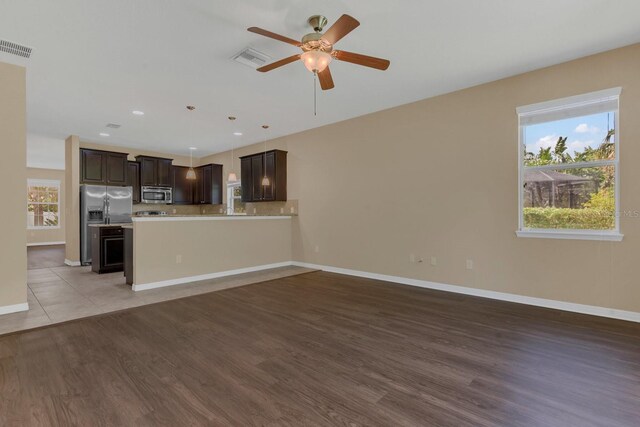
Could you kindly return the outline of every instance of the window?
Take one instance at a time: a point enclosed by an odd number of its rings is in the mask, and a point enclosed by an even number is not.
[[[231,215],[234,214],[244,213],[244,203],[242,203],[242,191],[241,182],[237,181],[236,182],[228,183],[227,186],[227,213]]]
[[[619,225],[619,157],[618,111],[620,88],[616,88],[517,108],[519,128],[519,228],[517,235],[521,237],[536,237],[603,240],[622,240]]]
[[[27,228],[30,229],[56,228],[60,227],[59,199],[60,193],[60,181],[52,180],[41,180],[29,179],[27,193]]]

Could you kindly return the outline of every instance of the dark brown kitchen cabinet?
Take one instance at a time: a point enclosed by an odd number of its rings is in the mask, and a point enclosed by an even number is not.
[[[132,202],[137,204],[141,202],[140,176],[140,163],[132,161],[128,161],[127,186],[132,186]]]
[[[251,193],[253,189],[252,178],[253,180],[252,169],[252,156],[241,158],[241,172],[240,176],[241,180],[241,187],[242,201],[244,202],[253,200]]]
[[[173,204],[193,204],[194,180],[188,180],[186,177],[189,168],[182,166],[173,166],[171,174],[172,176],[173,200]]]
[[[127,185],[128,165],[128,154],[124,153],[113,152],[89,149],[80,149],[80,184],[106,185],[121,186]]]
[[[124,186],[127,185],[128,163],[128,154],[107,152],[106,157],[106,176],[107,178],[106,185],[120,185]]]
[[[136,156],[136,161],[140,162],[140,178],[141,186],[163,186],[170,187],[172,183],[171,169],[172,167],[172,159],[147,156]]]
[[[157,166],[157,172],[158,186],[171,186],[171,177],[172,159],[158,159]]]
[[[287,152],[280,150],[272,150],[265,153],[258,153],[251,155],[241,157],[241,175],[242,197],[242,202],[275,201],[287,201]],[[263,186],[262,182],[265,175],[269,180],[269,185]]]
[[[92,271],[100,274],[111,272],[123,271],[124,265],[124,232],[122,227],[119,226],[107,227],[92,227]]]
[[[222,204],[222,165],[218,164],[208,164],[195,168],[196,178],[194,185],[194,204]]]

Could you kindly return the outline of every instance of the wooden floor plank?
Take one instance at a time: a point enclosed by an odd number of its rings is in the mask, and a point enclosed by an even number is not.
[[[0,337],[0,425],[233,425],[300,426],[346,425],[557,426],[638,426],[640,409],[640,325],[624,322],[321,272],[316,272],[180,299]]]

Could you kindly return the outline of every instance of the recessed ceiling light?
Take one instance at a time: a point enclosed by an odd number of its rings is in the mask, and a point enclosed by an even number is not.
[[[141,116],[145,114],[143,111],[138,110],[134,110],[133,112],[132,110],[132,114],[136,115]]]
[[[237,136],[241,136],[243,135],[242,132],[234,132],[233,135]]]
[[[190,150],[197,150],[197,148],[195,147],[189,147]]]
[[[104,137],[109,137],[110,135],[110,134],[102,132],[98,134],[101,136]]]

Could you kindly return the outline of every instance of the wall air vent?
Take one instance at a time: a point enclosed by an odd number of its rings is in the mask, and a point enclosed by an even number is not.
[[[26,58],[30,58],[32,52],[32,48],[25,46],[12,42],[6,40],[0,39],[0,51],[19,56]]]
[[[232,59],[237,62],[255,69],[264,65],[268,63],[271,58],[267,55],[256,50],[251,48],[247,48],[242,51],[233,57]]]
[[[121,125],[119,124],[111,123],[107,123],[106,126],[108,128],[117,129],[121,127]]]

